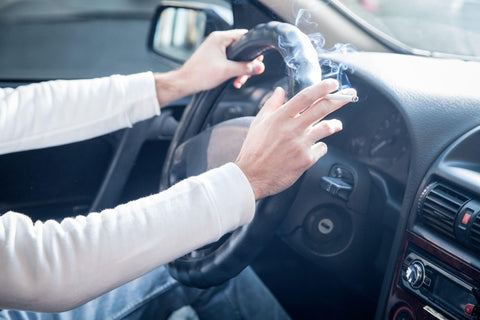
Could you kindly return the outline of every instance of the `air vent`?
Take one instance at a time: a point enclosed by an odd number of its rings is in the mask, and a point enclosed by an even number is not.
[[[452,238],[455,238],[455,222],[457,214],[463,205],[470,200],[468,197],[455,190],[451,187],[441,183],[434,182],[425,189],[422,194],[418,210],[425,224],[430,227]]]
[[[478,214],[472,224],[470,231],[469,238],[469,243],[474,247],[478,249],[480,249],[480,217]]]

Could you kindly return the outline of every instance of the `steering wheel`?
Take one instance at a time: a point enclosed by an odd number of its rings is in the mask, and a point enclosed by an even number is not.
[[[202,92],[194,96],[184,112],[178,128],[171,143],[163,168],[160,189],[164,190],[179,181],[193,175],[197,175],[210,169],[235,160],[239,152],[253,117],[246,117],[233,119],[205,129],[205,122],[220,100],[225,88],[232,82],[227,82],[211,90]],[[211,245],[204,247],[178,259],[168,265],[172,276],[186,285],[202,288],[218,285],[235,276],[248,266],[262,249],[262,245],[270,239],[290,208],[301,180],[300,178],[292,187],[277,195],[269,197],[257,202],[255,217],[249,224],[238,229]],[[272,49],[278,51],[285,61],[288,78],[287,97],[291,97],[303,89],[321,80],[321,72],[317,54],[308,37],[297,28],[289,24],[277,22],[269,22],[255,27],[227,49],[228,59],[239,61],[250,61],[266,51]]]

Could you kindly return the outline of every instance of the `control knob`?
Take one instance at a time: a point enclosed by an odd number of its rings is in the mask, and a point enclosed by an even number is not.
[[[409,284],[410,284],[412,288],[418,288],[422,285],[425,273],[424,264],[420,261],[413,261],[407,268],[405,272],[406,279]]]

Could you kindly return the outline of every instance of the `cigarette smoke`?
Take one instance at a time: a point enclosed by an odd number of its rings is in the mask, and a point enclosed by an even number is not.
[[[308,36],[316,51],[319,58],[319,62],[322,69],[322,79],[335,78],[339,83],[339,89],[351,88],[351,84],[347,75],[354,73],[354,70],[345,64],[335,62],[324,57],[328,54],[340,54],[359,51],[353,45],[338,43],[331,48],[325,48],[325,38],[319,30],[319,26],[312,18],[312,11],[302,8],[298,8],[298,2],[293,0],[291,9],[292,17],[294,17],[295,25]],[[287,67],[297,71],[299,66],[295,64],[296,58],[298,54],[298,49],[294,46],[289,44],[280,36],[278,40],[279,47],[284,57],[284,61]],[[231,0],[233,4],[241,5],[245,4],[245,0]],[[316,6],[314,10],[322,10],[322,6]]]
[[[348,78],[348,73],[354,73],[353,69],[342,63],[338,63],[324,57],[327,54],[342,54],[359,51],[353,46],[354,45],[338,43],[329,49],[325,48],[325,38],[318,30],[319,28],[317,23],[312,20],[312,15],[310,11],[302,8],[298,9],[295,8],[295,0],[292,6],[292,13],[295,18],[295,25],[304,32],[306,33],[318,54],[319,58],[319,62],[322,69],[322,78],[334,78],[338,81],[340,85],[339,89],[351,88],[351,84]],[[293,57],[288,57],[285,59],[291,61],[295,56],[295,52]],[[290,62],[288,66],[292,67]]]

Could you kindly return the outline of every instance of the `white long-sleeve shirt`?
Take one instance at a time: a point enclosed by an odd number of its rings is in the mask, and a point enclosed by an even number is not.
[[[147,197],[98,213],[64,219],[61,223],[55,221],[33,222],[29,217],[15,212],[8,212],[0,216],[0,308],[55,312],[68,310],[195,249],[218,239],[224,234],[248,222],[253,218],[255,207],[254,195],[247,179],[235,164],[231,163],[222,167],[183,181],[164,192]],[[13,89],[0,89],[0,154],[57,145],[87,139],[129,126],[137,122],[159,114],[160,110],[156,97],[153,76],[150,72],[128,76],[116,76],[91,80],[57,81],[29,85]]]

